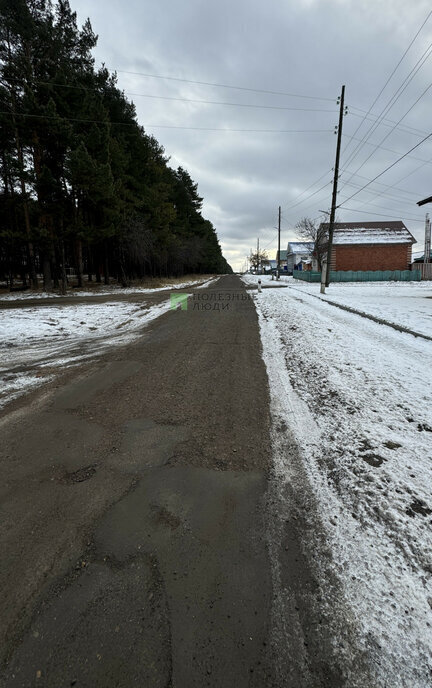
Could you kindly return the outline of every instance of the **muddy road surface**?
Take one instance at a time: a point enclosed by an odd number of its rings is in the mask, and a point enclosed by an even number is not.
[[[207,289],[191,290],[186,310],[170,311],[146,327],[137,341],[93,360],[15,404],[0,420],[1,484],[0,554],[2,687],[157,688],[340,686],[342,676],[330,657],[330,642],[307,610],[306,593],[313,594],[316,583],[303,553],[299,520],[285,522],[280,542],[270,541],[277,531],[272,525],[271,448],[268,384],[262,359],[257,318],[252,299],[237,276],[225,276]],[[274,588],[283,581],[284,595]]]

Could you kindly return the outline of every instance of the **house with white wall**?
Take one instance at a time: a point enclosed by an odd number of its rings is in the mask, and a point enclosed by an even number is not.
[[[313,242],[288,242],[287,253],[286,251],[287,261],[287,268],[288,274],[292,274],[295,269],[302,269],[302,262],[312,261]]]

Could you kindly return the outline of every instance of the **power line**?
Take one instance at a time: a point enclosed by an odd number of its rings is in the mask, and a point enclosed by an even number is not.
[[[389,193],[385,190],[375,189],[365,189],[364,191],[369,194],[371,194],[375,199],[382,196],[391,200],[398,202],[402,202],[409,203],[413,202],[413,199],[404,198],[400,196],[397,197]],[[361,185],[351,181],[346,183],[347,185],[354,188],[360,189]],[[418,193],[415,197],[418,198]],[[368,200],[364,202],[369,202]]]
[[[365,214],[374,215],[384,217],[388,219],[399,219],[400,221],[401,216],[406,220],[412,221],[420,223],[420,222],[424,223],[424,218],[421,219],[417,218],[413,218],[407,217],[403,215],[395,216],[390,216],[386,214],[377,213],[373,213],[361,210],[354,209],[345,207],[342,204],[339,208],[346,210],[350,212],[359,212]]]
[[[335,110],[311,108],[301,108],[281,106],[264,105],[256,104],[233,103],[229,102],[213,101],[174,97],[143,94],[129,93],[130,96],[139,96],[154,99],[158,99],[171,101],[186,102],[202,104],[238,107],[264,109],[298,111],[313,112],[323,112],[332,113],[336,112]]]
[[[393,213],[394,211],[401,212],[405,212],[404,210],[394,206],[391,208],[382,205],[382,203],[376,204],[371,203],[370,200],[368,200],[361,204],[362,205],[355,210],[361,212],[363,206],[378,208],[392,211]],[[403,203],[405,204],[409,202],[407,201],[401,200],[403,201],[399,201],[399,203]],[[377,199],[378,197],[382,194],[377,194]],[[389,199],[392,200],[394,199]],[[343,200],[342,203],[344,202]]]
[[[381,118],[379,125],[384,126],[389,128],[393,125],[395,125],[395,128],[412,135],[416,135],[421,136],[425,134],[425,131],[406,125],[399,126],[395,121],[385,118]],[[357,109],[360,113],[365,112],[358,108],[351,106],[349,108],[349,114],[354,117],[360,118],[362,115],[352,111]],[[379,120],[379,116],[372,115],[364,118],[371,122],[375,123]],[[363,141],[363,139],[355,138],[355,133],[349,137],[349,138],[355,141]],[[365,143],[369,143],[366,140]]]
[[[301,94],[296,94],[288,92],[276,91],[260,89],[216,83],[174,77],[157,75],[123,70],[113,70],[117,73],[129,74],[137,76],[142,76],[150,78],[170,80],[185,83],[189,83],[208,86],[238,90],[256,93],[261,93],[291,97],[334,102],[333,98],[320,97]]]
[[[373,142],[366,142],[365,141],[366,145],[373,146],[382,150],[392,153],[396,155],[401,155],[400,151],[396,151],[380,145]],[[423,163],[427,163],[430,161],[414,156],[408,156],[413,160],[415,160]],[[362,176],[355,172],[351,173],[348,169],[344,168],[346,169],[341,173],[343,174],[348,173],[346,174],[351,174],[354,176]],[[354,140],[359,140],[358,138]],[[426,132],[423,133],[426,134]]]
[[[362,143],[358,144],[347,160],[346,165],[350,164],[358,154],[364,144],[364,141],[367,141],[383,119],[386,114],[392,109],[395,104],[424,63],[432,53],[432,43],[431,43],[420,58],[389,101],[380,114],[377,121],[372,125],[363,137]],[[388,137],[393,130],[404,118],[410,110],[396,123],[384,140]],[[414,105],[419,101],[417,100]]]
[[[414,193],[399,189],[396,185],[401,181],[402,181],[416,172],[427,164],[432,164],[432,159],[424,162],[419,166],[418,166],[413,170],[399,179],[392,185],[384,185],[389,189],[393,188],[402,192],[413,196],[418,200],[418,192]],[[396,200],[399,202],[411,203],[413,201],[410,199],[404,198],[400,198]],[[382,192],[374,193],[373,198],[377,198],[381,196]],[[386,192],[386,197],[394,199],[390,195]],[[369,201],[365,201],[362,205],[370,202],[370,198]],[[352,185],[351,181],[346,183],[349,185]],[[370,191],[365,191],[368,193],[373,193]],[[356,176],[361,176],[360,174]]]
[[[411,195],[416,198],[418,198],[418,192],[408,191],[410,190],[404,189],[399,188],[401,187],[396,187],[397,182],[393,185],[391,185],[385,184],[381,182],[377,182],[378,185],[381,186],[385,187],[387,189],[393,189],[396,191],[410,195]],[[359,177],[362,179],[368,180],[368,178],[363,175],[354,175]],[[427,162],[432,162],[432,160],[428,161],[424,161]]]
[[[424,143],[428,139],[432,137],[432,133],[431,133],[423,139],[406,153],[399,158],[371,180],[358,191],[343,202],[346,202],[350,200],[380,177],[393,167],[410,153]]]
[[[132,97],[142,97],[152,99],[157,99],[186,102],[217,105],[256,108],[282,110],[286,110],[314,112],[328,112],[333,113],[338,110],[332,110],[316,108],[302,108],[282,106],[277,106],[253,104],[236,103],[213,101],[198,99],[164,96],[160,95],[122,91],[126,95]],[[33,84],[45,85],[49,87],[62,88],[66,88],[96,93],[103,96],[103,93],[96,88],[87,87],[83,85],[65,84],[55,82],[31,79]],[[9,78],[1,83],[6,83],[9,81],[21,81],[21,79],[15,78]],[[326,99],[324,100],[332,102],[332,99]]]
[[[268,248],[274,243],[277,241],[277,237],[276,237],[270,241],[262,250],[263,251],[264,251]]]
[[[421,99],[430,89],[432,86],[432,81],[413,104],[405,113],[398,122],[397,124],[399,124],[409,113]],[[356,172],[360,170],[372,156],[376,151],[379,146],[377,144],[374,149],[369,155],[357,169]],[[382,144],[390,135],[396,127],[397,125],[394,125],[392,128],[381,141]],[[422,139],[421,143],[427,139]],[[410,150],[414,150],[417,146],[416,146]],[[355,174],[354,172],[349,179]],[[429,139],[429,136],[425,137]]]
[[[308,191],[310,189],[318,183],[330,172],[332,171],[330,170],[332,169],[328,170],[323,174],[315,181],[308,187],[302,192],[293,199],[295,201]],[[293,206],[289,206],[284,208],[284,211],[288,210]]]
[[[302,200],[297,202],[290,206],[286,208],[285,207],[285,211],[288,211],[308,200],[317,194],[321,191],[328,186],[332,184],[332,181],[328,181],[328,182],[312,193]]]
[[[333,130],[325,129],[282,130],[268,129],[240,129],[222,128],[200,127],[195,127],[172,125],[158,125],[146,124],[145,127],[152,128],[182,129],[189,130],[207,131],[228,132],[264,133],[333,133]]]
[[[28,117],[40,119],[59,120],[83,123],[106,124],[114,124],[124,126],[134,126],[139,127],[176,129],[189,130],[204,131],[233,132],[237,133],[241,132],[248,133],[332,133],[332,130],[327,130],[323,129],[319,130],[315,129],[305,130],[281,130],[259,129],[235,129],[221,128],[199,127],[180,126],[174,125],[159,125],[149,124],[141,125],[137,122],[122,122],[110,120],[97,120],[81,118],[71,118],[58,115],[58,117],[31,113],[12,113],[8,111],[0,111],[0,115]]]
[[[215,101],[187,98],[166,96],[151,94],[123,91],[124,94],[131,97],[142,97],[146,98],[173,101],[215,105],[239,107],[263,109],[285,110],[313,112],[324,112],[333,113],[338,111],[334,110],[317,108],[302,108],[283,106],[237,103]],[[103,95],[97,88],[93,89],[85,86],[68,84],[62,84],[54,82],[35,80],[32,83],[59,88],[68,88],[76,90],[83,90],[89,92],[94,92]],[[20,81],[17,79],[10,79],[16,81]]]
[[[432,9],[428,14],[426,18],[423,22],[395,67],[386,81],[384,85],[370,107],[362,121],[357,128],[353,136],[355,136],[361,127],[366,118],[370,113],[372,109],[377,102],[402,62],[417,38],[423,28],[427,22],[432,13]],[[345,148],[344,153],[349,146],[351,141],[351,140],[349,140]]]

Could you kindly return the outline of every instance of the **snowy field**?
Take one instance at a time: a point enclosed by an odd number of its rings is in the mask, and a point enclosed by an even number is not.
[[[57,306],[56,305],[6,309],[0,312],[0,408],[10,401],[50,379],[63,368],[106,352],[111,347],[126,344],[138,336],[142,330],[143,326],[169,310],[171,303],[167,300],[161,304],[150,306],[144,303],[126,303],[118,302],[97,304]]]
[[[320,294],[320,284],[303,282],[302,280],[282,276],[280,281],[274,284],[287,284],[290,288],[299,290],[299,292],[314,295],[325,300],[340,304],[395,324],[432,337],[432,281],[414,282],[390,282],[342,283],[332,283],[326,290],[326,294]],[[256,284],[258,277],[251,275],[247,275],[242,278],[249,284]],[[266,285],[272,283],[270,276],[261,276],[262,283]]]
[[[39,293],[35,294],[29,291],[1,295],[0,300],[9,301],[40,298],[41,305],[0,310],[0,409],[13,400],[54,377],[61,369],[104,353],[112,347],[127,344],[139,335],[146,324],[169,310],[170,306],[169,299],[158,305],[146,303],[111,302],[96,304],[58,305],[51,303],[44,307],[44,299],[57,299],[60,295]],[[203,288],[211,285],[220,278],[216,277],[204,281],[194,280],[160,288],[147,289],[138,287],[127,289],[112,287],[96,291],[75,291],[67,296],[85,297],[97,294],[106,295],[152,294],[158,292],[169,292],[190,287]]]
[[[316,284],[309,284],[296,279],[294,287],[306,293],[320,295],[321,298],[341,304],[432,337],[432,282],[427,281],[406,283],[400,282],[388,282],[377,285],[377,283],[341,283],[329,285],[325,295],[319,294],[320,285]]]
[[[334,569],[346,595],[347,615],[356,629],[356,644],[369,660],[373,688],[425,688],[431,685],[432,667],[432,381],[431,369],[432,343],[325,304],[313,294],[319,293],[319,285],[309,285],[288,279],[287,289],[266,289],[254,295],[260,323],[264,359],[269,374],[274,429],[285,422],[299,447],[307,483],[302,482],[288,459],[288,451],[275,451],[275,468],[281,480],[293,483],[297,491],[312,490],[333,558]],[[431,331],[431,284],[369,284],[331,285],[327,297],[430,335]],[[247,276],[244,281],[256,283],[257,277]],[[348,685],[358,685],[354,679]]]
[[[197,279],[180,283],[168,283],[161,287],[152,288],[135,286],[124,288],[117,285],[113,286],[105,286],[93,290],[87,289],[68,291],[66,296],[81,297],[100,295],[125,294],[150,294],[163,291],[170,291],[192,287],[203,288],[218,280],[218,276],[202,282],[202,280]],[[7,301],[31,299],[52,299],[59,298],[63,295],[56,293],[36,292],[28,291],[4,293],[0,294],[0,301]]]

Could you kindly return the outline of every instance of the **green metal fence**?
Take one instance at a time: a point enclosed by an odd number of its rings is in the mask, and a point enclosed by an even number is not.
[[[399,270],[391,271],[330,271],[330,282],[359,282],[382,281],[421,281],[421,275],[419,270]],[[321,282],[321,272],[303,271],[293,271],[293,278],[309,282]]]

